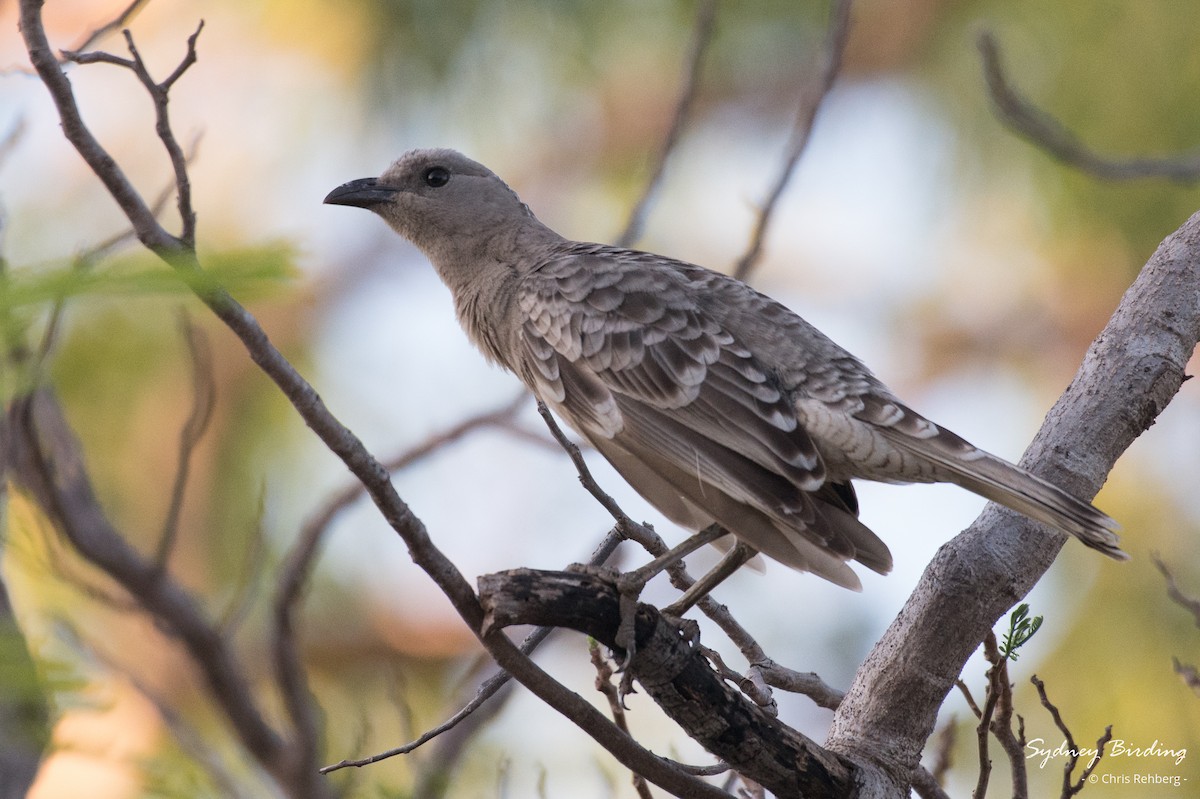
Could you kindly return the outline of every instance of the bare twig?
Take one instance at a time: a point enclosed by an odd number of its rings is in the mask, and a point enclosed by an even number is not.
[[[1014,711],[1012,701],[1011,685],[1007,685],[997,711],[996,717],[991,726],[992,731],[1005,753],[1009,761],[1010,771],[1011,795],[1012,799],[1026,799],[1028,795],[1028,783],[1024,735],[1024,722],[1018,717],[1020,734],[1014,735],[1011,722]]]
[[[1200,695],[1200,673],[1195,666],[1183,663],[1176,657],[1172,658],[1174,671],[1179,675],[1186,685],[1192,689],[1198,695]]]
[[[973,795],[974,799],[982,799],[986,793],[992,765],[988,749],[989,734],[997,738],[1009,760],[1012,783],[1012,795],[1014,799],[1025,799],[1028,793],[1024,754],[1024,735],[1022,722],[1020,735],[1015,737],[1012,731],[1013,704],[1011,686],[1008,679],[1007,658],[999,651],[994,633],[989,631],[983,642],[984,657],[991,666],[986,674],[987,682],[984,705],[979,707],[966,683],[959,679],[956,683],[979,722],[976,728],[978,757],[980,769]],[[942,774],[948,766],[948,761],[934,767],[935,782],[940,784]],[[945,753],[948,759],[948,748]]]
[[[612,681],[614,672],[602,653],[598,643],[593,638],[589,643],[590,660],[597,673],[595,687],[607,700],[614,723],[625,732],[630,733],[621,694],[617,684]],[[653,799],[648,785],[643,777],[635,772],[632,775],[632,782],[636,793],[642,799]]]
[[[131,0],[133,1],[112,20],[98,27],[81,39],[71,50],[75,52],[79,52],[87,49],[100,39],[114,31],[124,28],[135,15],[147,4],[150,0]]]
[[[761,678],[761,674],[753,668],[744,676],[728,666],[718,651],[698,644],[700,650],[713,666],[715,671],[725,680],[737,686],[749,698],[774,716],[778,716],[778,705],[766,684]]]
[[[851,0],[834,0],[830,22],[822,48],[822,60],[815,80],[810,78],[802,92],[799,107],[783,162],[778,172],[774,183],[760,208],[748,248],[734,267],[733,275],[740,279],[747,279],[759,260],[767,231],[776,205],[789,183],[799,159],[807,144],[819,106],[833,85],[839,70],[850,27]]]
[[[83,274],[114,250],[135,238],[135,230],[128,228],[73,256],[71,268],[75,274]],[[62,296],[55,301],[50,313],[38,348],[34,373],[36,382],[56,341],[66,305],[66,297]],[[162,189],[150,206],[150,210],[156,219],[161,215],[169,199],[177,190],[173,179],[169,184]],[[200,136],[196,135],[185,158],[189,164],[194,160],[198,152]]]
[[[86,53],[63,51],[63,58],[80,64],[97,63],[108,63],[124,67],[133,71],[154,102],[156,118],[156,131],[169,157],[174,174],[178,209],[182,224],[179,240],[189,248],[194,248],[196,219],[191,197],[190,179],[187,168],[188,160],[172,129],[168,112],[169,92],[173,86],[197,60],[196,43],[205,24],[201,21],[194,32],[188,38],[185,56],[171,73],[162,82],[156,82],[152,77],[137,48],[131,32],[127,29],[122,30],[132,59],[126,59],[100,52]]]
[[[554,438],[569,456],[576,469],[579,480],[586,490],[608,511],[621,531],[642,527],[625,514],[616,501],[601,488],[592,475],[579,447],[568,438],[544,403],[538,399],[537,407],[540,414]]]
[[[982,711],[966,683],[960,678],[956,680],[955,684],[963,695],[969,707],[978,720],[982,715]]]
[[[845,693],[829,685],[815,672],[800,672],[781,666],[766,656],[761,660],[752,661],[752,668],[760,670],[767,684],[779,689],[808,696],[819,706],[831,710],[836,710]],[[724,631],[729,635],[729,627],[718,621]],[[761,648],[754,642],[754,647],[761,652]],[[744,646],[741,651],[747,652]]]
[[[703,61],[712,40],[716,11],[716,0],[701,0],[689,50],[688,62],[671,125],[661,146],[653,168],[642,193],[631,210],[624,229],[615,242],[618,247],[628,247],[639,239],[644,228],[651,202],[662,180],[666,164],[674,150],[690,117],[693,104],[698,92]]]
[[[1062,123],[1024,98],[1007,77],[999,46],[994,35],[986,30],[980,33],[977,40],[990,97],[1000,121],[1013,131],[1042,149],[1061,162],[1101,178],[1111,180],[1126,180],[1146,178],[1165,178],[1182,183],[1191,183],[1200,180],[1200,151],[1193,151],[1173,157],[1116,159],[1098,154],[1083,143]]]
[[[995,635],[991,633],[984,641],[985,658],[993,665],[989,671],[989,691],[997,693],[994,717],[989,726],[991,732],[1000,744],[1009,761],[1012,799],[1025,799],[1028,795],[1028,783],[1025,766],[1025,756],[1023,744],[1012,732],[1012,720],[1014,713],[1012,689],[1008,672],[1008,658],[998,650]]]
[[[953,759],[953,751],[957,736],[957,720],[951,715],[934,737],[936,741],[930,774],[935,784],[940,787],[944,785],[945,777],[952,765]]]
[[[72,89],[55,57],[47,39],[41,17],[42,0],[20,0],[20,29],[34,69],[48,89],[60,116],[64,135],[101,181],[132,224],[139,240],[148,248],[168,260],[188,251],[181,240],[169,234],[158,223],[143,199],[124,173],[83,122]]]
[[[264,522],[266,503],[266,486],[259,484],[255,510],[248,530],[243,538],[244,544],[239,572],[233,582],[233,592],[217,619],[217,627],[225,637],[233,638],[240,626],[252,613],[257,592],[263,583],[262,577],[267,561],[267,549],[265,537]]]
[[[336,516],[365,493],[364,484],[355,481],[333,496],[303,527],[295,545],[290,550],[281,569],[273,604],[274,624],[272,633],[274,666],[281,693],[305,757],[315,759],[317,755],[318,726],[296,637],[295,614],[322,542]],[[509,420],[527,400],[523,391],[501,407],[470,418],[406,451],[385,464],[389,472],[398,471],[475,430]],[[409,748],[402,747],[384,754],[388,756],[406,753],[436,736],[432,735]],[[367,760],[374,763],[383,757]],[[451,724],[437,734],[455,726]]]
[[[1104,733],[1096,740],[1096,755],[1084,769],[1076,783],[1070,787],[1070,793],[1065,792],[1067,787],[1064,779],[1064,792],[1061,799],[1066,799],[1079,793],[1088,782],[1095,769],[1099,764],[1106,746],[1112,739],[1112,725],[1107,725]]]
[[[1200,599],[1185,594],[1180,588],[1173,574],[1160,556],[1156,553],[1152,557],[1157,568],[1163,575],[1166,582],[1168,595],[1171,600],[1192,614],[1196,626],[1200,628]]]
[[[1185,594],[1180,588],[1173,574],[1159,555],[1155,553],[1152,558],[1156,566],[1163,575],[1166,582],[1168,595],[1171,600],[1192,614],[1196,626],[1200,628],[1200,599]],[[1173,668],[1187,686],[1200,696],[1200,675],[1195,666],[1183,663],[1176,657],[1172,657]]]
[[[427,731],[409,743],[360,759],[346,759],[320,769],[321,773],[328,773],[349,767],[362,767],[393,757],[410,753],[458,726],[473,714],[511,681],[512,675],[502,670],[485,680],[476,690],[473,698],[457,712],[443,723]],[[550,627],[540,627],[531,632],[522,643],[520,649],[526,655],[531,653],[554,631]]]
[[[1063,768],[1062,799],[1068,799],[1081,791],[1087,782],[1088,778],[1103,757],[1105,745],[1111,740],[1112,726],[1107,726],[1104,735],[1097,741],[1096,753],[1083,770],[1078,780],[1072,784],[1071,776],[1079,760],[1079,750],[1071,731],[1062,718],[1058,709],[1048,698],[1043,681],[1035,675],[1030,678],[1037,690],[1042,704],[1051,715],[1056,726],[1063,733],[1069,755],[1067,762]]]
[[[515,693],[516,683],[506,678],[497,697],[476,709],[452,729],[438,737],[436,744],[417,768],[418,774],[412,793],[413,798],[430,797],[441,797],[446,795],[445,787],[459,770],[458,765],[473,737],[486,729],[488,724],[504,709],[506,700]],[[493,676],[501,672],[486,652],[476,661],[491,668]],[[523,647],[523,651],[531,652],[532,648]]]
[[[994,713],[1003,693],[1008,690],[1006,660],[998,656],[995,634],[989,631],[988,635],[984,640],[985,657],[993,664],[987,673],[988,685],[983,706],[979,712],[979,723],[977,727],[977,745],[979,764],[979,773],[975,789],[972,794],[973,799],[983,799],[986,794],[992,765],[988,749],[990,730]]]
[[[214,379],[211,348],[205,335],[192,321],[185,310],[181,310],[179,324],[189,353],[192,370],[192,408],[180,434],[175,477],[172,485],[169,504],[159,541],[155,562],[160,571],[165,570],[178,536],[180,517],[193,454],[211,421],[216,400],[216,387]]]

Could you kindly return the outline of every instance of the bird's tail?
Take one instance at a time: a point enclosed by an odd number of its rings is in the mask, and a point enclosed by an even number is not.
[[[1119,538],[1114,531],[1120,527],[1117,522],[1090,504],[1073,496],[1062,489],[1006,461],[977,449],[979,456],[970,460],[951,458],[940,459],[940,465],[949,471],[951,481],[982,496],[1076,537],[1085,545],[1117,560],[1127,560],[1130,556],[1119,548]]]

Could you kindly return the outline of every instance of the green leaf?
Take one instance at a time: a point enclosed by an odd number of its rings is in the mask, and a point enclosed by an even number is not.
[[[1034,634],[1039,630],[1043,622],[1043,616],[1029,617],[1029,607],[1028,603],[1021,603],[1010,615],[1010,623],[1009,630],[1003,637],[1000,649],[1001,657],[1014,661],[1019,657],[1017,650],[1031,639]]]

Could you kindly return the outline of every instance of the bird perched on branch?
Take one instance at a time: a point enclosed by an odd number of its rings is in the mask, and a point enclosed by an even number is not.
[[[847,588],[860,588],[850,559],[882,574],[893,566],[888,547],[857,518],[858,506],[851,480],[953,483],[1067,533],[1111,557],[1122,559],[1113,519],[1056,486],[978,448],[908,408],[858,360],[790,310],[738,280],[695,265],[644,252],[568,240],[546,227],[502,180],[484,166],[450,149],[426,149],[407,152],[379,177],[350,181],[331,192],[324,202],[370,209],[425,253],[451,291],[461,326],[486,357],[517,375],[533,393],[597,449],[639,493],[672,521],[696,531],[717,523],[749,547],[798,570],[810,571]]]

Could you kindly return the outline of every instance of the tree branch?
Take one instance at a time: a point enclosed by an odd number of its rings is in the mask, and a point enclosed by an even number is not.
[[[1079,750],[1071,731],[1062,718],[1059,709],[1048,699],[1044,683],[1035,675],[1030,678],[1037,690],[1042,704],[1050,714],[1057,728],[1063,733],[1069,756],[1063,768],[1061,799],[1068,799],[1082,790],[1091,774],[1103,756],[1105,746],[1111,739],[1112,728],[1110,724],[1097,742],[1096,755],[1088,762],[1077,781],[1072,783],[1071,776],[1079,761]]]
[[[202,20],[193,34],[188,37],[185,56],[168,77],[157,83],[152,77],[136,46],[131,32],[127,28],[123,33],[132,59],[124,59],[105,53],[81,53],[63,50],[63,58],[78,63],[109,63],[129,69],[135,74],[154,102],[156,120],[156,132],[168,155],[172,166],[177,194],[177,205],[182,222],[182,229],[179,237],[182,243],[194,249],[196,219],[191,199],[190,180],[187,169],[188,159],[172,130],[168,109],[170,89],[197,60],[196,43],[204,24]]]
[[[839,71],[849,31],[852,0],[834,0],[830,21],[823,46],[820,69],[815,80],[810,79],[801,94],[800,104],[785,156],[774,183],[760,209],[748,248],[736,264],[732,273],[735,278],[746,280],[758,262],[774,210],[788,185],[809,139],[818,109],[831,88]]]
[[[709,596],[703,596],[696,606],[722,629],[751,665],[750,675],[742,679],[752,681],[759,678],[767,685],[808,696],[821,707],[835,710],[842,698],[842,692],[828,685],[815,672],[803,673],[781,666],[769,657],[753,637],[726,607]],[[616,532],[640,545],[655,558],[668,552],[667,545],[650,526],[634,522],[596,482],[579,449],[563,432],[546,406],[539,401],[538,408],[552,435],[572,460],[581,483],[613,517],[617,524]],[[676,561],[666,568],[672,585],[683,593],[695,584],[682,561]]]
[[[147,4],[149,0],[131,0],[133,1],[113,19],[93,30],[71,49],[76,52],[83,51],[105,36],[114,31],[124,28],[135,15]]]
[[[861,764],[875,764],[868,779],[876,785],[890,785],[893,792],[904,791],[936,719],[937,711],[969,656],[999,617],[1021,599],[1052,563],[1066,536],[991,504],[970,527],[939,550],[901,612],[866,659],[836,716],[828,740],[829,746]],[[1087,353],[1078,374],[1051,411],[1020,463],[1082,498],[1093,497],[1120,454],[1155,420],[1183,383],[1186,365],[1200,338],[1200,217],[1197,213],[1159,246]]]
[[[702,65],[712,38],[716,13],[716,0],[701,0],[689,50],[688,63],[682,83],[682,87],[669,130],[662,144],[653,168],[642,193],[631,210],[624,229],[614,243],[619,247],[629,247],[639,239],[643,231],[650,204],[662,180],[666,164],[675,148],[689,119],[699,87]]]
[[[1168,597],[1173,601],[1192,615],[1195,625],[1200,629],[1200,599],[1186,595],[1180,588],[1173,574],[1159,555],[1155,554],[1152,560],[1166,581]]]
[[[990,31],[984,30],[976,39],[992,104],[1000,121],[1011,130],[1045,151],[1058,161],[1103,179],[1122,180],[1164,177],[1180,183],[1190,183],[1200,180],[1200,150],[1168,158],[1133,158],[1122,160],[1100,155],[1089,148],[1056,118],[1035,106],[1022,96],[1006,75],[998,43]]]
[[[63,134],[101,181],[131,223],[138,238],[148,249],[167,259],[187,250],[184,241],[168,233],[157,221],[153,212],[119,166],[93,135],[82,119],[70,84],[49,45],[41,18],[41,9],[45,0],[20,0],[20,29],[34,69],[49,91],[62,123]]]
[[[622,693],[617,684],[613,682],[614,671],[601,651],[598,641],[592,637],[588,645],[590,660],[597,673],[595,687],[606,698],[613,721],[624,732],[630,734]],[[640,799],[653,799],[646,781],[634,771],[632,775],[632,783]]]
[[[654,701],[700,744],[731,767],[780,796],[842,797],[851,795],[853,765],[830,754],[728,685],[692,643],[650,605],[637,603],[636,652],[627,668]],[[613,581],[580,572],[552,572],[518,569],[479,578],[481,601],[486,611],[485,626],[489,629],[519,624],[534,624],[573,629],[592,637],[623,655],[615,641],[621,618],[619,593]]]
[[[1154,554],[1153,559],[1156,566],[1163,575],[1167,585],[1168,597],[1191,614],[1197,627],[1200,627],[1200,599],[1185,594],[1180,588],[1173,574],[1159,555]],[[1196,693],[1200,696],[1200,675],[1195,666],[1184,663],[1174,656],[1172,662],[1175,673]]]
[[[362,496],[365,490],[362,483],[355,481],[329,499],[305,524],[282,565],[273,602],[272,650],[274,667],[284,705],[295,728],[294,745],[313,770],[318,770],[319,722],[314,710],[314,701],[309,689],[297,638],[295,622],[298,606],[324,538],[338,514]],[[384,464],[389,473],[398,471],[475,430],[509,420],[526,401],[527,395],[523,390],[508,403],[496,409],[470,418],[428,439]],[[388,756],[405,753],[423,744],[424,740],[418,744],[384,753]],[[363,762],[344,762],[337,765],[362,765],[384,759],[378,756]],[[335,768],[319,769],[325,773]]]
[[[202,331],[193,324],[184,310],[180,316],[180,329],[188,348],[192,370],[192,408],[180,434],[175,477],[173,481],[168,509],[157,549],[156,566],[160,571],[165,571],[177,538],[185,491],[189,480],[192,455],[208,427],[211,420],[216,400],[216,389],[212,371],[212,358],[211,349]]]
[[[204,677],[216,701],[229,720],[244,748],[283,785],[293,784],[282,740],[263,718],[252,691],[224,638],[210,625],[192,597],[156,567],[155,563],[134,551],[104,515],[87,478],[79,446],[53,397],[45,389],[17,397],[11,404],[6,423],[10,465],[16,483],[28,492],[83,557],[117,581],[156,621],[177,636]],[[298,796],[324,796],[324,791],[317,787]]]

